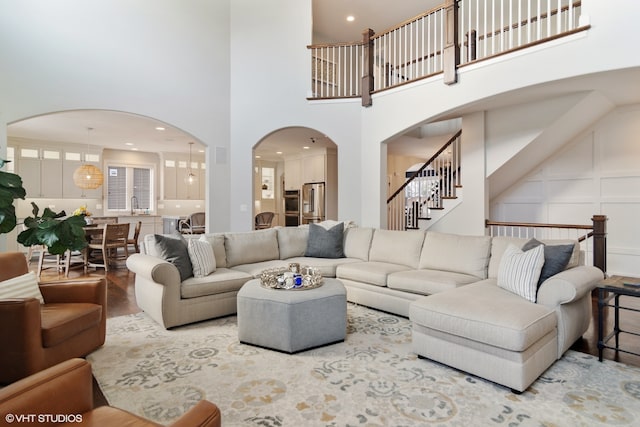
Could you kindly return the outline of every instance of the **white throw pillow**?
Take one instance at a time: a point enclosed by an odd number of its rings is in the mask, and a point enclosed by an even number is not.
[[[539,279],[544,262],[544,246],[540,245],[525,252],[510,243],[504,252],[500,263],[497,281],[498,286],[516,294],[532,302],[536,302],[537,290],[537,283]]]
[[[41,304],[44,304],[44,300],[40,290],[36,276],[34,272],[30,272],[23,275],[19,276],[0,282],[0,299],[21,298],[37,298]]]
[[[193,270],[193,275],[197,278],[206,276],[216,270],[216,261],[213,248],[209,242],[201,240],[189,239],[188,246],[187,247]]]

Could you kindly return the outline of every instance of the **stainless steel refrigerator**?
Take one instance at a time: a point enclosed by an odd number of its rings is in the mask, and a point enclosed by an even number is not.
[[[302,223],[305,224],[316,222],[320,222],[325,220],[325,183],[305,183],[302,188]]]

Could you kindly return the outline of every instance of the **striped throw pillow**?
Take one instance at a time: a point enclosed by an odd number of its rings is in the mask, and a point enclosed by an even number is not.
[[[187,247],[193,270],[193,275],[197,278],[206,276],[216,270],[216,261],[213,248],[208,241],[193,239],[189,239],[188,246]]]
[[[524,252],[515,245],[510,244],[506,249],[500,262],[497,280],[498,286],[516,294],[532,302],[536,302],[537,290],[537,283],[539,279],[544,262],[544,246],[540,245]]]
[[[35,298],[39,300],[41,304],[44,304],[44,300],[39,287],[36,276],[34,272],[30,272],[23,275],[19,276],[0,282],[0,299],[21,298]]]

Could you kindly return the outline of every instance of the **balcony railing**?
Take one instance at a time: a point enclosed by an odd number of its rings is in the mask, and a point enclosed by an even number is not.
[[[362,97],[364,105],[370,105],[370,94],[443,73],[446,84],[455,83],[456,69],[461,66],[534,45],[589,28],[579,26],[582,1],[568,0],[446,0],[446,3],[379,34],[368,29],[363,32],[363,40],[359,42],[309,46],[312,63],[311,90],[310,99]]]

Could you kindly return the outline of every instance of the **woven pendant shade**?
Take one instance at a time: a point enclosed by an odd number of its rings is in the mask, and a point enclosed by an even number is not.
[[[75,170],[73,176],[73,180],[76,186],[82,189],[96,189],[102,185],[104,179],[103,174],[100,169],[93,165],[87,164],[82,164],[79,168]]]

